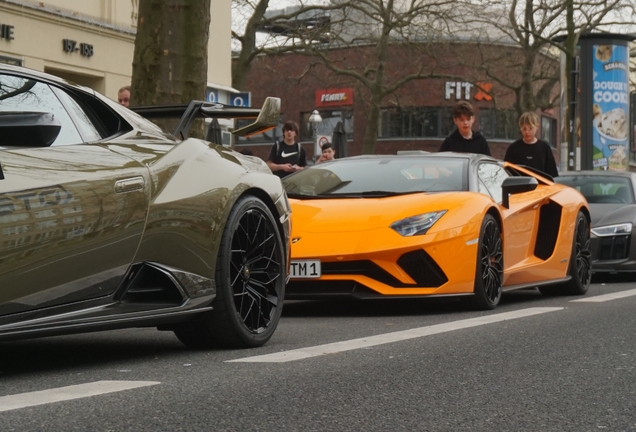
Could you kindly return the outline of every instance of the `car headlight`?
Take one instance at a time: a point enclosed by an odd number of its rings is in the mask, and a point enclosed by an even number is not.
[[[592,233],[599,237],[603,237],[623,235],[631,234],[632,230],[632,223],[624,223],[620,224],[612,225],[591,228]]]
[[[412,236],[425,234],[448,210],[441,210],[443,211],[431,212],[406,218],[395,222],[390,225],[391,228],[403,236]]]

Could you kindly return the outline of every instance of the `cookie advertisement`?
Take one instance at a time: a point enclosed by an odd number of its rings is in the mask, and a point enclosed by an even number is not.
[[[629,160],[628,144],[629,138],[629,106],[628,51],[626,46],[618,45],[593,45],[593,105],[592,109],[593,119],[593,169],[627,171]]]

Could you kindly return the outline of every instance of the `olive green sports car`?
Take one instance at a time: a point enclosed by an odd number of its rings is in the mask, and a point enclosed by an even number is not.
[[[189,347],[257,347],[269,341],[280,319],[289,265],[290,208],[279,178],[271,174],[264,161],[197,138],[187,138],[187,129],[194,118],[257,118],[246,130],[253,132],[270,128],[278,122],[280,100],[269,98],[261,110],[195,102],[184,108],[182,120],[173,134],[165,133],[152,122],[89,89],[70,84],[52,76],[19,67],[0,65],[0,340],[6,340],[131,327],[153,327],[172,331]]]

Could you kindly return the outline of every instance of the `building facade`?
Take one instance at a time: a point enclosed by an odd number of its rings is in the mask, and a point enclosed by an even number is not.
[[[411,80],[382,99],[375,153],[393,154],[401,150],[437,151],[443,141],[455,128],[452,118],[452,107],[460,100],[467,100],[474,106],[476,120],[473,129],[481,131],[488,140],[493,156],[502,159],[509,144],[520,137],[514,91],[489,77],[476,63],[480,48],[470,43],[445,44],[415,53],[413,49],[396,43],[389,48],[387,78],[393,80],[413,68],[414,55],[428,55],[436,66],[435,77]],[[282,54],[274,56],[261,56],[254,61],[247,84],[256,106],[267,96],[276,96],[282,99],[283,120],[293,120],[300,124],[301,142],[309,157],[313,159],[319,151],[319,143],[331,141],[335,126],[342,121],[348,141],[347,156],[361,154],[369,110],[370,93],[360,82],[342,75],[336,75],[313,58],[299,54]],[[540,112],[541,124],[538,136],[551,144],[558,164],[560,142],[558,118],[558,86],[554,85],[552,93],[556,108]],[[372,46],[343,47],[332,54],[352,69],[362,70],[374,56]],[[239,149],[248,148],[256,155],[266,159],[272,142],[281,136],[280,128],[271,133],[240,140],[237,145]],[[318,110],[322,118],[314,137],[309,118],[313,110]],[[511,56],[518,55],[511,47],[490,47],[495,50],[509,50]],[[497,72],[501,78],[509,73],[504,65]],[[556,71],[559,63],[556,59],[548,59]]]
[[[10,63],[49,73],[93,89],[115,100],[119,89],[131,83],[132,67],[137,20],[138,0],[53,0],[42,1],[22,0],[0,0],[0,62]],[[230,48],[231,0],[212,0],[210,34],[208,48],[208,90],[206,96],[227,104],[235,90],[231,88],[231,53]]]

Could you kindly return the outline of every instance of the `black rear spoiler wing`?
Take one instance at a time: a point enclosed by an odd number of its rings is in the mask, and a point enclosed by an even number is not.
[[[179,117],[180,119],[172,134],[182,139],[186,139],[193,121],[198,118],[256,118],[254,122],[246,126],[233,131],[234,135],[246,137],[264,132],[277,126],[280,120],[281,98],[267,97],[261,108],[237,107],[223,104],[200,101],[193,101],[188,104],[172,105],[144,106],[130,107],[131,110],[148,119],[173,118]]]

